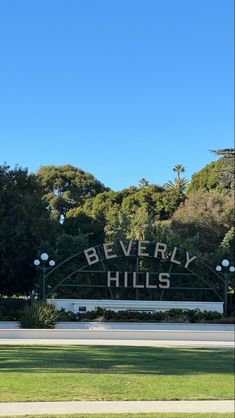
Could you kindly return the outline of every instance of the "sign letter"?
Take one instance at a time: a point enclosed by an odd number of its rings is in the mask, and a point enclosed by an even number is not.
[[[127,250],[125,247],[123,243],[123,241],[119,241],[121,247],[125,256],[129,256],[130,254],[131,249],[133,241],[134,240],[130,240],[128,244]]]
[[[157,285],[153,285],[149,283],[150,276],[149,278],[150,275],[148,271],[146,274],[146,288],[157,288]]]
[[[137,273],[135,272],[133,272],[133,288],[144,288],[144,285],[138,285],[137,282]]]
[[[115,274],[116,275],[112,276],[112,272],[108,271],[107,284],[108,287],[111,287],[111,282],[114,282],[115,283],[115,287],[119,287],[119,272],[115,272]]]
[[[175,263],[181,265],[181,262],[175,259],[175,256],[177,251],[177,247],[174,247],[171,257],[170,261],[173,263]]]
[[[161,253],[161,257],[162,259],[166,259],[166,252],[167,246],[166,244],[157,242],[156,245],[155,249],[154,258],[157,258],[158,257],[158,253]]]
[[[88,263],[88,265],[91,265],[97,263],[99,260],[98,254],[97,253],[95,247],[91,247],[89,248],[85,250],[84,249],[84,253]]]
[[[128,286],[128,272],[125,272],[124,275],[124,287],[127,288]]]
[[[190,263],[198,257],[194,256],[190,258],[190,256],[188,252],[186,252],[186,263],[184,267],[187,269]]]
[[[159,285],[159,288],[165,289],[170,288],[170,282],[169,277],[170,279],[170,274],[168,273],[160,273],[159,276],[159,281],[160,283],[164,283],[164,285],[162,284]]]
[[[109,242],[111,243],[107,243],[103,244],[104,251],[106,259],[110,259],[118,257],[117,256],[116,254],[111,254],[113,250],[114,249],[110,248],[111,245],[111,248],[114,244],[114,242]]]
[[[146,244],[149,244],[149,241],[138,241],[138,256],[143,256],[148,257],[149,255],[149,253],[143,251],[146,250]]]

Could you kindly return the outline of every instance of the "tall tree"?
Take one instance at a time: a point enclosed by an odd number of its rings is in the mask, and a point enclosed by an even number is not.
[[[233,159],[234,161],[235,155],[235,149],[233,148],[225,148],[227,149],[212,150],[210,151],[216,154],[217,155],[221,156],[226,159]]]
[[[142,178],[141,180],[140,178],[139,184],[139,188],[145,188],[149,186],[149,182],[144,178]]]
[[[68,211],[72,208],[78,207],[83,205],[86,199],[93,197],[102,192],[106,189],[102,183],[97,180],[94,176],[78,168],[76,168],[70,165],[65,165],[63,166],[49,166],[41,167],[38,172],[37,175],[42,185],[43,193],[44,194],[43,198],[48,204],[53,216],[57,219],[65,218]]]
[[[188,188],[187,193],[190,194],[200,190],[205,191],[216,190],[221,193],[230,193],[234,188],[234,158],[232,157],[233,153],[231,152],[230,156],[226,157],[225,156],[216,161],[214,161],[208,164],[197,173],[193,174],[191,181]]]
[[[45,204],[42,200],[41,187],[36,177],[28,173],[26,169],[19,168],[13,169],[6,165],[0,167],[0,245],[1,249],[0,254],[0,294],[4,295],[23,294],[27,294],[33,287],[36,277],[35,271],[32,262],[37,253],[41,249],[41,243],[47,241],[54,241],[57,228],[50,219],[50,215]]]
[[[172,190],[170,189],[176,190],[181,193],[185,193],[186,190],[188,185],[188,180],[186,178],[182,178],[178,177],[177,179],[176,177],[174,182],[170,181],[164,185],[165,189]]]
[[[234,198],[233,194],[227,195],[223,195],[214,191],[207,192],[199,191],[198,192],[191,194],[185,202],[174,214],[171,221],[172,230],[179,241],[186,247],[190,247],[190,243],[194,242],[195,250],[202,254],[212,254],[217,250],[227,233],[233,225],[234,205]]]
[[[186,171],[185,170],[185,169],[183,165],[179,164],[178,164],[174,166],[173,171],[177,173],[177,177],[178,179],[180,178],[180,174]]]
[[[177,177],[174,180],[174,182],[170,181],[165,184],[164,187],[164,188],[169,190],[170,189],[177,190],[178,192],[183,194],[186,190],[188,184],[188,180],[185,178],[180,177],[181,173],[185,172],[185,169],[183,165],[179,164],[178,164],[173,167],[173,171],[177,173]]]

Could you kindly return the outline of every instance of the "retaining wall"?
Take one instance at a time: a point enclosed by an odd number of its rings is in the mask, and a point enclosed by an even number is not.
[[[48,299],[47,302],[55,305],[57,309],[63,308],[67,311],[71,311],[75,313],[95,310],[95,308],[99,307],[110,310],[117,311],[123,310],[142,311],[150,312],[153,311],[167,311],[171,309],[189,309],[191,310],[198,309],[202,311],[215,311],[223,314],[223,302],[212,302],[190,301],[164,301],[120,300],[100,300],[78,299]]]

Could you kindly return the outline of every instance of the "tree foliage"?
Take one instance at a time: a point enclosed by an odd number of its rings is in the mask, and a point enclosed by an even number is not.
[[[184,172],[185,172],[185,168],[182,164],[178,164],[173,167],[173,171],[177,173],[177,177],[178,179],[180,178],[180,174]]]
[[[80,206],[84,203],[86,199],[93,197],[105,190],[105,186],[92,175],[78,168],[76,168],[70,165],[65,165],[63,166],[49,166],[41,167],[38,172],[37,175],[42,185],[43,193],[43,198],[48,204],[53,216],[58,219],[65,218],[68,211],[72,208]]]
[[[193,175],[191,182],[188,188],[188,194],[196,192],[200,190],[203,191],[218,190],[219,192],[228,193],[232,190],[234,190],[234,159],[231,157],[227,158],[222,158],[207,165],[201,170]]]
[[[172,217],[171,222],[172,229],[180,244],[186,247],[194,245],[194,251],[202,255],[212,253],[216,251],[227,233],[233,225],[234,207],[234,194],[224,195],[212,191],[208,192],[199,191],[189,196],[185,203],[179,207]]]
[[[34,258],[39,256],[42,250],[48,252],[57,262],[61,262],[72,254],[76,254],[85,247],[103,242],[129,239],[166,242],[169,246],[178,246],[187,249],[191,254],[196,253],[210,264],[215,264],[222,256],[232,258],[234,245],[234,206],[233,183],[231,179],[232,171],[233,153],[229,150],[220,150],[216,153],[222,157],[217,161],[209,164],[193,176],[190,184],[181,174],[186,170],[180,163],[172,169],[176,174],[175,180],[164,186],[155,185],[142,178],[137,187],[132,186],[120,191],[113,191],[107,188],[92,175],[70,165],[41,167],[37,175],[29,174],[27,170],[21,168],[11,169],[7,166],[0,166],[0,295],[27,294],[36,286],[40,290],[40,283],[32,262]],[[54,286],[58,280],[62,278],[58,268],[57,275],[50,285]],[[87,292],[88,297],[94,289]],[[65,290],[69,295],[70,289]]]
[[[164,187],[167,190],[175,190],[183,194],[186,190],[188,184],[188,180],[184,177],[180,177],[181,173],[185,172],[185,169],[183,165],[179,164],[178,164],[173,167],[173,171],[177,173],[177,176],[174,180],[174,182],[170,181],[165,184]]]
[[[54,224],[50,219],[50,213],[42,199],[42,195],[40,185],[35,175],[29,174],[26,169],[19,168],[13,169],[5,165],[0,167],[0,242],[1,246],[0,259],[0,294],[5,294],[9,295],[18,294],[26,294],[30,292],[36,279],[35,270],[32,265],[32,262],[43,241],[52,240],[56,234],[56,228]]]

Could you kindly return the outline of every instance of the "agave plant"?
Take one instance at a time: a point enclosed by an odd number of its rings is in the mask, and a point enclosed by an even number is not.
[[[20,327],[23,328],[30,328],[30,329],[34,328],[38,329],[47,328],[54,328],[57,321],[60,315],[60,313],[56,311],[54,305],[43,303],[37,302],[30,306],[26,306],[23,310],[20,320]]]

